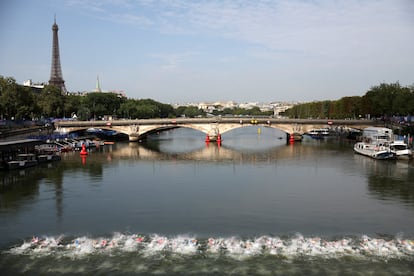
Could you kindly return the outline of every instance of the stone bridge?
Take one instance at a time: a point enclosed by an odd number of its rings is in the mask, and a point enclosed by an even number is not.
[[[130,141],[138,141],[143,139],[149,134],[167,129],[182,127],[194,129],[205,133],[211,141],[215,141],[218,136],[234,129],[248,126],[257,125],[265,126],[275,128],[283,131],[289,135],[294,134],[302,135],[312,129],[323,128],[344,129],[348,128],[363,129],[369,126],[381,125],[381,121],[367,120],[340,120],[318,119],[283,119],[269,118],[237,117],[215,117],[213,118],[185,118],[163,119],[118,120],[102,121],[61,121],[55,122],[56,131],[63,133],[69,133],[88,129],[89,128],[96,128],[116,131],[128,135]]]

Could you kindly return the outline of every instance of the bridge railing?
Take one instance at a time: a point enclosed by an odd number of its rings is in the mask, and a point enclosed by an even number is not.
[[[381,125],[382,122],[374,120],[356,120],[334,119],[331,120],[327,119],[295,119],[273,118],[241,117],[214,117],[212,118],[172,118],[150,119],[124,120],[94,121],[61,121],[55,122],[55,127],[83,127],[106,126],[114,125],[118,126],[137,125],[153,125],[157,124],[166,125],[195,124],[218,123],[232,123],[255,124],[299,124],[330,125],[350,125],[348,126],[357,125]]]

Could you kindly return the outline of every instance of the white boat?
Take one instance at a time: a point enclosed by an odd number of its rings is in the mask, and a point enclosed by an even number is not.
[[[383,127],[368,127],[364,129],[362,135],[362,139],[364,139],[374,141],[391,141],[393,137],[393,132],[391,129]]]
[[[365,142],[357,142],[354,146],[354,151],[357,153],[374,158],[375,159],[393,159],[395,158],[395,154],[390,150],[390,146],[388,142],[383,141],[385,142],[378,141],[378,142],[369,143]]]
[[[406,143],[402,140],[395,140],[397,141],[392,141],[390,144],[390,150],[395,154],[397,159],[412,159],[412,151]]]
[[[319,129],[313,129],[306,133],[308,135],[314,139],[322,139],[329,136],[329,129],[327,128],[321,128]]]
[[[394,159],[397,155],[391,151],[390,145],[392,136],[393,134],[391,129],[379,127],[369,127],[363,130],[362,141],[358,142],[354,145],[354,152],[376,159]]]

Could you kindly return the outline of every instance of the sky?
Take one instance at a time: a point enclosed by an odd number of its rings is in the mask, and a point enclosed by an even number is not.
[[[165,103],[213,102],[217,101],[254,102],[335,100],[348,96],[363,96],[371,87],[384,83],[398,82],[404,86],[414,85],[414,0],[406,0],[220,0],[202,1],[168,0],[1,0],[0,5],[0,75],[13,78],[19,83],[31,79],[35,82],[47,82],[50,77],[52,38],[52,27],[55,15],[59,30],[59,41],[61,65],[67,91],[94,91],[98,75],[102,90],[123,90],[129,98],[142,99],[149,98]]]

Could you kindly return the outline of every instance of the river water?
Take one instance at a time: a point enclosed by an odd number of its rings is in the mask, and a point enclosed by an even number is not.
[[[0,275],[94,274],[175,275],[333,275],[414,275],[414,161],[377,161],[353,153],[352,142],[335,138],[320,141],[305,138],[302,143],[287,144],[283,132],[269,128],[247,127],[223,134],[223,145],[205,144],[203,134],[192,130],[176,129],[154,135],[145,143],[117,143],[105,146],[82,159],[77,152],[62,154],[62,161],[17,172],[0,172]]]

